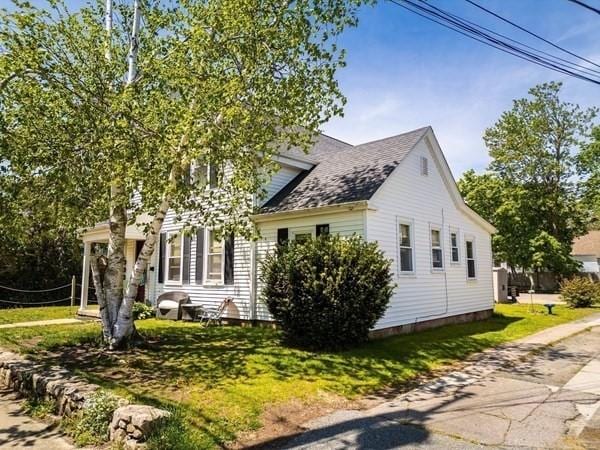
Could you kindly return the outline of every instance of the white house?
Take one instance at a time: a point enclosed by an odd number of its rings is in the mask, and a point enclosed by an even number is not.
[[[393,262],[394,278],[397,286],[387,312],[375,327],[380,333],[395,332],[442,323],[488,317],[493,307],[491,234],[496,230],[466,205],[460,195],[450,170],[431,127],[426,127],[395,136],[354,146],[321,134],[309,155],[296,151],[287,152],[279,157],[281,168],[267,187],[268,196],[257,214],[252,217],[262,236],[256,243],[237,238],[217,241],[210,230],[201,230],[194,238],[182,236],[174,214],[168,214],[164,224],[160,247],[153,256],[148,272],[144,295],[151,303],[165,291],[187,291],[193,302],[217,307],[225,297],[232,297],[237,310],[232,315],[249,320],[270,320],[269,312],[260,300],[259,272],[261,259],[282,240],[301,239],[326,233],[338,233],[345,236],[359,235],[370,241],[375,241]],[[100,226],[83,235],[85,246],[82,303],[87,297],[89,251],[91,243],[107,239]],[[141,234],[134,225],[127,229],[129,271],[132,267]]]
[[[576,260],[580,261],[582,265],[581,271],[586,273],[595,274],[596,276],[600,275],[600,230],[592,230],[585,235],[577,238],[573,243],[571,255]]]

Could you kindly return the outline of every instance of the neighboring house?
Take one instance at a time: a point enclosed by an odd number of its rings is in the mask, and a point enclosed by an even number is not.
[[[188,292],[194,302],[216,307],[226,297],[233,298],[236,308],[229,314],[241,319],[271,320],[266,307],[260,300],[259,270],[261,259],[281,241],[305,239],[328,233],[337,233],[345,236],[358,235],[370,241],[376,241],[387,257],[393,260],[392,269],[397,285],[385,316],[376,325],[375,330],[399,331],[422,322],[464,320],[490,315],[493,305],[491,235],[496,230],[466,205],[460,195],[450,170],[431,127],[426,127],[400,135],[354,146],[321,134],[309,155],[299,151],[289,151],[279,157],[280,168],[267,187],[268,196],[253,219],[262,235],[256,243],[237,238],[218,241],[210,230],[202,230],[193,238],[180,236],[181,226],[170,212],[164,223],[160,247],[153,257],[148,272],[144,296],[152,303],[162,292],[175,290]],[[84,292],[88,282],[89,271],[86,267],[91,243],[107,239],[105,224],[83,234],[86,250],[84,256]],[[135,225],[127,228],[128,250],[128,273],[132,268],[140,235]]]
[[[594,230],[589,232],[589,233],[574,240],[571,254],[574,259],[582,263],[582,272],[596,274],[600,274],[600,230]]]

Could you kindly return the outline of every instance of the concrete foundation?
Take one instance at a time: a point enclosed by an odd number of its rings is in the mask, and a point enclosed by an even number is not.
[[[377,339],[402,334],[406,334],[425,330],[435,328],[446,325],[464,323],[480,320],[484,320],[490,318],[494,310],[492,309],[491,309],[474,312],[417,322],[371,331],[369,335],[371,339]]]

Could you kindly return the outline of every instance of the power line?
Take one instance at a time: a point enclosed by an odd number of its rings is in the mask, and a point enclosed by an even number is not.
[[[559,61],[568,65],[577,70],[577,68],[593,76],[600,75],[600,71],[568,60],[536,48],[511,38],[510,37],[463,18],[461,18],[453,14],[447,12],[445,13],[458,20],[460,20],[473,26],[486,31],[494,35],[502,38],[531,50],[539,54],[544,55],[556,61]],[[443,11],[432,5],[428,5],[436,10]]]
[[[565,49],[535,33],[511,21],[488,9],[478,4],[472,0],[464,0],[474,6],[515,27],[539,39],[555,48],[560,50],[564,52],[589,63],[595,66],[600,68],[600,65],[596,63],[578,55],[566,49]]]
[[[569,0],[569,1],[585,8],[594,12],[598,14],[600,14],[600,9],[598,9],[587,4],[582,1],[578,0]]]
[[[598,80],[587,77],[576,70],[575,72],[561,65],[543,58],[517,47],[492,37],[485,33],[473,27],[466,24],[463,19],[459,18],[420,0],[417,0],[428,6],[422,6],[410,0],[401,0],[402,4],[395,0],[390,0],[394,3],[410,11],[466,36],[510,54],[558,72],[586,80],[594,83],[599,84]],[[421,14],[405,5],[407,4],[425,14]],[[436,20],[440,18],[443,22]],[[432,8],[439,12],[431,10]]]
[[[533,48],[515,40],[493,32],[496,36],[501,36],[518,44],[515,45],[486,33],[484,28],[476,24],[464,20],[457,16],[435,7],[421,0],[417,0],[422,4],[418,4],[411,0],[389,0],[394,4],[422,17],[445,27],[465,36],[489,46],[522,59],[552,70],[584,80],[596,84],[600,84],[600,80],[589,76],[592,69],[584,69],[588,72],[583,73],[582,70],[571,67],[567,67],[563,64],[556,61],[556,57],[552,56],[553,60],[524,49],[523,47]],[[576,65],[576,63],[568,62],[572,65]],[[533,49],[537,52],[541,51]]]

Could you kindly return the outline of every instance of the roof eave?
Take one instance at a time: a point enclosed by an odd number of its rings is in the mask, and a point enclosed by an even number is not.
[[[260,223],[299,217],[304,217],[324,214],[329,213],[349,211],[358,211],[368,209],[368,204],[367,200],[359,200],[361,201],[348,202],[336,204],[296,209],[290,210],[256,214],[250,216],[255,223]]]

